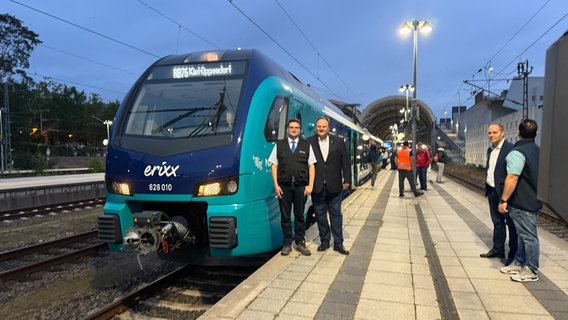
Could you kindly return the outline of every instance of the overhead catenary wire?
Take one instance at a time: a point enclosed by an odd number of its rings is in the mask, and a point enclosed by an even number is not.
[[[210,41],[198,34],[184,26],[180,23],[174,20],[158,10],[141,0],[136,0],[140,3],[153,11],[164,18],[173,23],[180,28],[187,32],[203,41],[208,44],[217,49],[220,49],[220,47],[214,44]]]
[[[235,4],[232,0],[227,1],[240,13],[264,34],[275,44],[285,53],[297,63],[301,67],[307,72],[315,79],[319,82],[330,92],[335,92],[331,88],[310,70],[297,58],[265,30],[249,16]],[[334,94],[338,99],[339,97],[336,92]]]
[[[355,96],[355,98],[359,100],[356,95],[342,78],[325,58],[321,54],[310,39],[307,36],[291,16],[284,8],[278,0],[274,0],[280,8],[287,17],[313,49],[317,53],[318,59],[320,58],[335,75],[347,89],[350,92]],[[319,69],[319,64],[318,67]],[[319,75],[318,78],[319,80]]]
[[[9,0],[12,2],[37,12],[45,15],[62,22],[73,26],[80,29],[119,44],[140,52],[153,57],[159,58],[160,56],[127,43],[109,36],[103,34],[88,28],[82,26],[67,20],[38,9],[22,3],[18,1],[14,0]]]
[[[510,71],[505,72],[510,65],[519,60],[521,56],[525,53],[541,39],[547,34],[563,20],[568,16],[568,13],[566,13],[555,22],[546,30],[535,40],[517,55],[508,63],[502,68],[498,71],[494,73],[500,76],[500,79],[495,80],[494,84],[497,84],[503,81],[508,81],[511,79],[508,79],[512,74],[516,72],[516,68]],[[528,20],[489,60],[486,64],[487,67],[491,62],[515,37],[517,37],[524,28],[547,6],[550,1],[551,0],[547,0]],[[472,77],[476,74],[483,70],[480,68]],[[463,82],[460,86],[460,89],[463,85]],[[448,104],[452,103],[450,101]]]

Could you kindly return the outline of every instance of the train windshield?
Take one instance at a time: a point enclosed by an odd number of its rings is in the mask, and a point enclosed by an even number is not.
[[[222,80],[172,81],[152,83],[148,82],[141,88],[128,114],[124,131],[125,135],[133,135],[166,138],[191,138],[215,135],[222,135],[231,134],[234,122],[242,84],[242,79]]]
[[[224,144],[230,141],[238,112],[237,108],[242,89],[245,66],[244,60],[235,62],[222,62],[175,66],[159,66],[155,67],[140,87],[126,116],[122,134],[127,141],[129,137],[136,139],[179,140],[208,137],[207,141],[216,145]]]

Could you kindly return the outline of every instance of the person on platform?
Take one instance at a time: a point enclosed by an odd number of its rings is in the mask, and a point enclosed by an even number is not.
[[[377,150],[377,146],[375,145],[371,145],[370,150],[368,156],[368,160],[371,164],[371,189],[375,189],[375,184],[376,178],[380,169],[380,165],[379,162],[381,159],[381,155]]]
[[[408,141],[404,141],[403,146],[397,153],[395,164],[398,169],[399,179],[399,197],[404,197],[404,180],[407,179],[416,198],[424,194],[423,192],[417,190],[414,177],[412,165],[411,153]]]
[[[389,159],[389,153],[387,149],[388,148],[382,148],[382,164],[381,168],[384,169],[387,167]]]
[[[397,154],[397,150],[396,146],[393,146],[391,150],[390,156],[390,160],[391,170],[397,170],[396,162]]]
[[[416,159],[417,174],[419,178],[420,184],[420,190],[427,190],[427,179],[428,181],[427,172],[430,165],[431,161],[430,153],[426,144],[419,143],[417,150]]]
[[[331,235],[333,236],[334,250],[341,254],[348,255],[349,251],[343,245],[344,240],[342,227],[343,219],[341,208],[343,197],[343,191],[349,188],[352,179],[349,160],[344,140],[340,137],[329,134],[329,119],[326,117],[319,117],[316,122],[316,135],[308,138],[316,156],[314,188],[312,194],[312,200],[321,242],[317,249],[319,251],[325,251],[330,247]],[[329,223],[328,222],[328,211],[329,213]]]
[[[437,183],[444,183],[443,181],[443,177],[445,166],[445,165],[449,160],[449,158],[445,151],[444,146],[445,145],[440,144],[434,156],[434,160],[437,165],[438,169],[436,180]]]
[[[537,197],[538,174],[539,168],[539,148],[535,143],[534,139],[537,133],[537,123],[530,119],[525,119],[519,124],[518,133],[520,140],[516,142],[512,150],[506,157],[507,169],[507,174],[504,185],[504,189],[500,199],[498,209],[501,214],[508,214],[513,221],[518,234],[518,248],[512,262],[507,266],[500,268],[501,273],[512,274],[511,280],[521,282],[538,281],[539,257],[539,240],[537,230],[537,215],[542,206]]]
[[[492,258],[496,257],[501,258],[505,258],[505,244],[508,228],[509,236],[509,240],[508,244],[509,248],[508,258],[505,264],[509,264],[514,258],[517,248],[517,232],[514,224],[508,214],[502,214],[498,212],[499,200],[502,195],[507,173],[506,163],[505,159],[513,147],[511,143],[505,140],[504,135],[504,127],[499,123],[493,123],[488,126],[488,138],[491,145],[487,151],[487,162],[486,191],[485,193],[488,200],[490,214],[493,225],[493,234],[492,247],[488,252],[480,254],[480,257],[487,258]]]
[[[306,246],[305,241],[305,222],[304,213],[306,197],[311,194],[313,188],[315,175],[315,169],[314,164],[316,161],[312,147],[306,140],[300,137],[301,129],[301,125],[298,119],[293,118],[288,121],[288,138],[278,140],[272,151],[269,160],[272,164],[272,176],[277,197],[279,200],[281,216],[281,223],[283,235],[283,247],[281,251],[281,255],[289,255],[292,248],[292,239],[295,239],[295,249],[303,255],[308,256],[312,254]],[[291,210],[293,205],[294,211],[294,232],[292,232]]]

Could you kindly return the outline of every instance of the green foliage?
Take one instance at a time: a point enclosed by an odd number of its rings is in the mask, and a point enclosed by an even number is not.
[[[92,159],[89,164],[89,167],[93,172],[98,173],[104,172],[104,166],[103,161],[99,158],[96,157]]]
[[[10,123],[9,132],[1,132],[1,136],[9,136],[15,169],[42,169],[34,154],[38,153],[45,158],[45,150],[49,147],[53,155],[90,156],[104,153],[103,140],[107,138],[107,127],[101,120],[113,120],[119,106],[119,101],[104,103],[98,94],[87,95],[84,91],[80,91],[75,87],[49,80],[37,82],[26,76],[23,69],[29,67],[29,58],[34,48],[41,43],[37,34],[25,27],[20,20],[8,14],[0,14],[0,101],[9,101],[9,111],[2,114],[3,129],[8,130],[6,123]],[[14,74],[20,74],[22,77],[13,78]],[[7,93],[8,97],[3,96]]]
[[[38,38],[38,34],[23,26],[21,21],[12,15],[6,14],[0,14],[0,80],[4,80],[7,77],[14,74],[20,74],[25,77],[25,73],[22,68],[29,68],[29,58],[33,50],[37,45],[43,43]]]
[[[18,168],[22,170],[32,170],[38,174],[42,174],[49,166],[47,158],[45,154],[39,151],[35,152],[26,151],[26,152],[19,153],[15,155],[14,160],[15,163],[18,163]]]

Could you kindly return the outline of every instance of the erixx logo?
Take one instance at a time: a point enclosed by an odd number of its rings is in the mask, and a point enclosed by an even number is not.
[[[170,177],[172,176],[177,177],[176,172],[179,168],[181,166],[177,165],[176,166],[168,165],[165,161],[160,165],[148,165],[144,170],[144,175],[148,177],[153,176],[157,173],[157,175],[161,177],[162,176]]]

